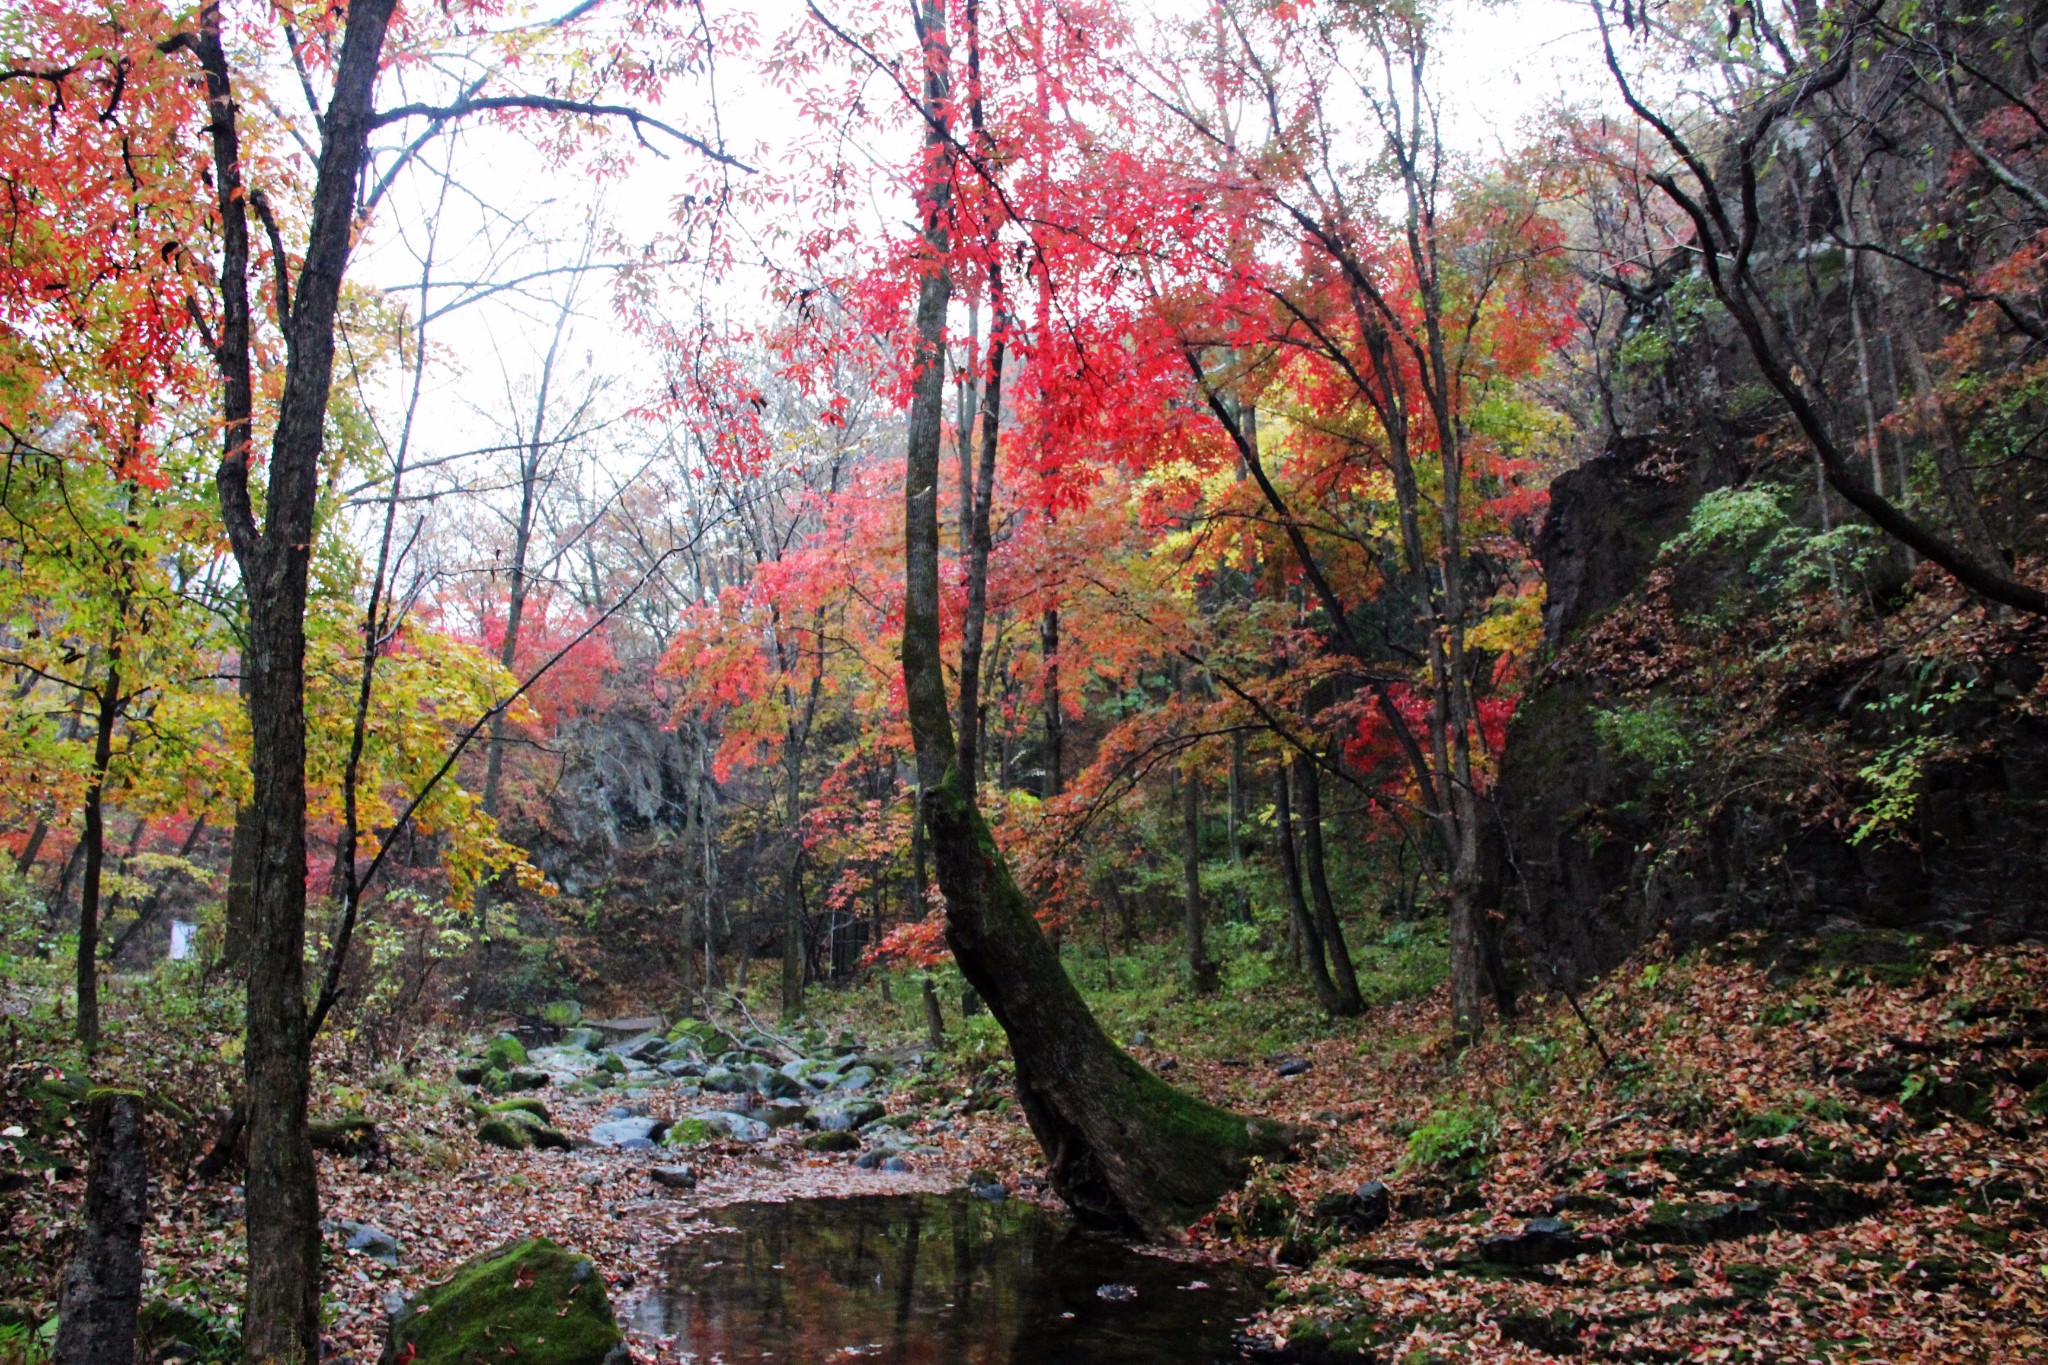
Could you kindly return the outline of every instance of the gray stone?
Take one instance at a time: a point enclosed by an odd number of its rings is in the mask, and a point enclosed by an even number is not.
[[[772,1100],[749,1111],[749,1116],[756,1118],[776,1130],[804,1123],[811,1111],[799,1101],[785,1100]]]
[[[811,1126],[824,1131],[851,1131],[859,1129],[883,1116],[883,1106],[871,1100],[855,1099],[815,1105],[808,1110],[808,1121]]]
[[[909,1163],[900,1156],[892,1155],[884,1159],[878,1168],[885,1172],[896,1173],[908,1173],[911,1169]]]
[[[1280,1063],[1275,1070],[1276,1075],[1283,1078],[1292,1077],[1304,1074],[1312,1069],[1312,1063],[1305,1059],[1299,1058],[1288,1058]]]
[[[657,1068],[659,1073],[670,1078],[693,1077],[702,1077],[707,1069],[701,1060],[689,1059],[673,1059],[661,1062]]]
[[[872,1068],[862,1065],[857,1065],[844,1072],[834,1088],[849,1093],[854,1093],[865,1089],[877,1080],[877,1074]]]
[[[690,1190],[697,1188],[698,1178],[694,1169],[687,1165],[679,1166],[656,1166],[651,1169],[650,1175],[655,1184],[669,1189]]]
[[[628,1061],[651,1062],[657,1060],[670,1045],[660,1033],[648,1032],[608,1045],[606,1051]]]
[[[586,1027],[616,1038],[629,1038],[642,1033],[665,1031],[666,1023],[660,1016],[635,1016],[608,1020],[587,1020]]]
[[[590,1141],[602,1146],[623,1147],[629,1142],[636,1141],[643,1142],[650,1146],[666,1125],[657,1120],[644,1116],[632,1116],[611,1120],[594,1126],[589,1133]]]
[[[735,1112],[711,1110],[698,1112],[690,1116],[703,1122],[706,1128],[737,1141],[754,1142],[765,1140],[771,1133],[770,1127],[759,1120]]]
[[[398,1264],[400,1248],[395,1238],[370,1224],[343,1219],[327,1220],[324,1225],[327,1231],[344,1239],[345,1248],[392,1267]]]

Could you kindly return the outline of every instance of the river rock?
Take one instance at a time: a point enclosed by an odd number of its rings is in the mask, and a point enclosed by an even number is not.
[[[590,1261],[541,1238],[507,1244],[460,1265],[449,1278],[424,1290],[393,1316],[380,1365],[470,1365],[473,1361],[517,1358],[521,1365],[621,1365],[629,1359],[600,1275]]]
[[[707,1069],[702,1061],[691,1059],[674,1059],[662,1061],[655,1069],[662,1075],[669,1078],[700,1077],[704,1075]]]
[[[712,1133],[742,1142],[756,1142],[764,1140],[770,1136],[771,1131],[767,1125],[759,1120],[735,1112],[714,1110],[695,1113],[691,1117],[701,1121]]]
[[[651,1062],[659,1060],[664,1050],[671,1046],[659,1032],[647,1032],[628,1039],[610,1044],[605,1051],[629,1062]]]
[[[390,1267],[396,1267],[401,1249],[396,1239],[371,1224],[343,1219],[323,1221],[323,1228],[330,1233],[343,1238],[346,1251],[354,1251]]]
[[[570,1138],[527,1109],[518,1108],[488,1113],[476,1132],[480,1141],[509,1150],[525,1150],[529,1148],[568,1150],[574,1145]]]
[[[865,1065],[855,1065],[842,1073],[834,1088],[847,1093],[855,1093],[865,1089],[877,1081],[877,1074],[873,1068]]]
[[[488,1106],[485,1113],[500,1115],[514,1113],[523,1113],[531,1115],[543,1124],[552,1123],[552,1117],[542,1101],[530,1096],[519,1096],[494,1102]]]
[[[809,1108],[800,1101],[783,1099],[769,1101],[748,1111],[748,1116],[756,1118],[776,1130],[805,1123],[810,1112]]]
[[[883,1105],[871,1100],[853,1099],[813,1105],[808,1111],[807,1121],[810,1126],[825,1131],[851,1131],[856,1130],[883,1117]]]
[[[598,1145],[624,1148],[628,1142],[644,1143],[650,1148],[666,1126],[660,1121],[640,1114],[612,1119],[594,1126],[589,1131],[589,1139]]]
[[[585,1025],[616,1040],[629,1038],[649,1032],[663,1032],[667,1028],[665,1021],[658,1016],[635,1016],[606,1020],[588,1020]]]
[[[657,1166],[650,1169],[650,1176],[654,1183],[664,1188],[682,1190],[694,1190],[699,1180],[693,1168],[687,1165],[677,1166]]]
[[[552,1084],[552,1078],[547,1072],[524,1066],[508,1070],[487,1072],[483,1080],[483,1088],[494,1094],[502,1094],[546,1088]]]
[[[804,1149],[815,1152],[834,1153],[860,1150],[861,1141],[853,1132],[842,1129],[819,1131],[807,1134],[800,1143]]]

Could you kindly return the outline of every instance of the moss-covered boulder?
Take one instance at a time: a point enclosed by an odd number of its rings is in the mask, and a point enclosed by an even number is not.
[[[551,1115],[541,1100],[530,1096],[518,1096],[491,1103],[486,1108],[484,1113],[499,1115],[515,1113],[529,1114],[544,1124],[552,1123]]]
[[[501,1035],[492,1039],[481,1055],[488,1066],[504,1071],[526,1066],[529,1059],[525,1048],[515,1036]]]
[[[505,1071],[493,1070],[486,1073],[481,1083],[483,1088],[493,1094],[506,1094],[545,1088],[552,1084],[552,1078],[548,1073],[527,1067],[516,1067]]]
[[[508,1244],[462,1264],[448,1279],[426,1289],[393,1317],[381,1364],[386,1365],[469,1365],[478,1361],[516,1360],[522,1365],[621,1365],[628,1357],[601,1278],[593,1264],[543,1237]]]
[[[557,1027],[566,1028],[574,1027],[581,1023],[583,1016],[583,1009],[580,1002],[571,999],[550,1002],[543,1006],[540,1016],[544,1022]]]
[[[518,1108],[488,1114],[477,1130],[478,1139],[486,1144],[517,1151],[532,1148],[568,1150],[574,1146],[572,1139],[547,1123],[545,1119],[526,1109]]]
[[[516,1121],[509,1116],[494,1116],[480,1124],[477,1131],[478,1140],[488,1145],[516,1151],[525,1150],[533,1145],[532,1135],[527,1125]]]

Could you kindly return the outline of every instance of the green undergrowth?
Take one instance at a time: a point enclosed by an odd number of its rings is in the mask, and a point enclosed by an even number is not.
[[[1279,938],[1273,927],[1227,921],[1211,926],[1207,945],[1223,971],[1219,990],[1206,996],[1192,993],[1182,944],[1172,938],[1106,949],[1070,936],[1062,949],[1062,962],[1102,1026],[1122,1045],[1144,1037],[1156,1048],[1194,1059],[1257,1058],[1356,1031],[1355,1022],[1324,1018],[1300,970],[1270,944]],[[922,1046],[927,1041],[921,980],[929,975],[940,1000],[947,1033],[943,1054],[964,1067],[982,1067],[1007,1055],[1000,1027],[985,1009],[963,1014],[964,982],[950,961],[927,969],[899,966],[869,971],[853,985],[812,987],[805,1002],[810,1020],[852,1029],[873,1046]],[[1413,1002],[1437,988],[1448,975],[1447,931],[1441,917],[1388,923],[1369,917],[1346,926],[1362,998],[1370,1008]],[[748,1008],[758,1019],[774,1017],[775,983],[756,981],[749,992]],[[1375,1045],[1400,1046],[1403,1039],[1375,1036]]]

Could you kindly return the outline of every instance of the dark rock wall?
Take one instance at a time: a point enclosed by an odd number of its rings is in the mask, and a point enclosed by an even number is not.
[[[1755,785],[1709,807],[1698,826],[1675,831],[1643,770],[1607,750],[1595,727],[1597,711],[1616,702],[1616,689],[1580,656],[1588,629],[1616,607],[1639,600],[1661,546],[1679,532],[1700,495],[1747,472],[1709,445],[1676,453],[1633,439],[1557,478],[1537,544],[1549,591],[1545,630],[1552,663],[1524,700],[1511,726],[1499,773],[1489,872],[1489,896],[1507,922],[1509,946],[1537,987],[1584,981],[1616,965],[1661,931],[1685,946],[1749,929],[1805,933],[1842,920],[1960,939],[2001,941],[2048,932],[2048,722],[2005,704],[2035,687],[2038,651],[2013,650],[1949,722],[1958,753],[1925,772],[1913,818],[1899,834],[1856,844],[1836,825],[1809,823],[1794,813],[1786,777],[1761,768]],[[1853,729],[1865,703],[1888,687],[1906,687],[1904,660],[1891,658],[1860,679],[1817,677],[1781,720],[1786,734]],[[1679,584],[1672,596],[1702,597],[1701,588]],[[1660,642],[1648,637],[1633,647],[1654,652]]]

